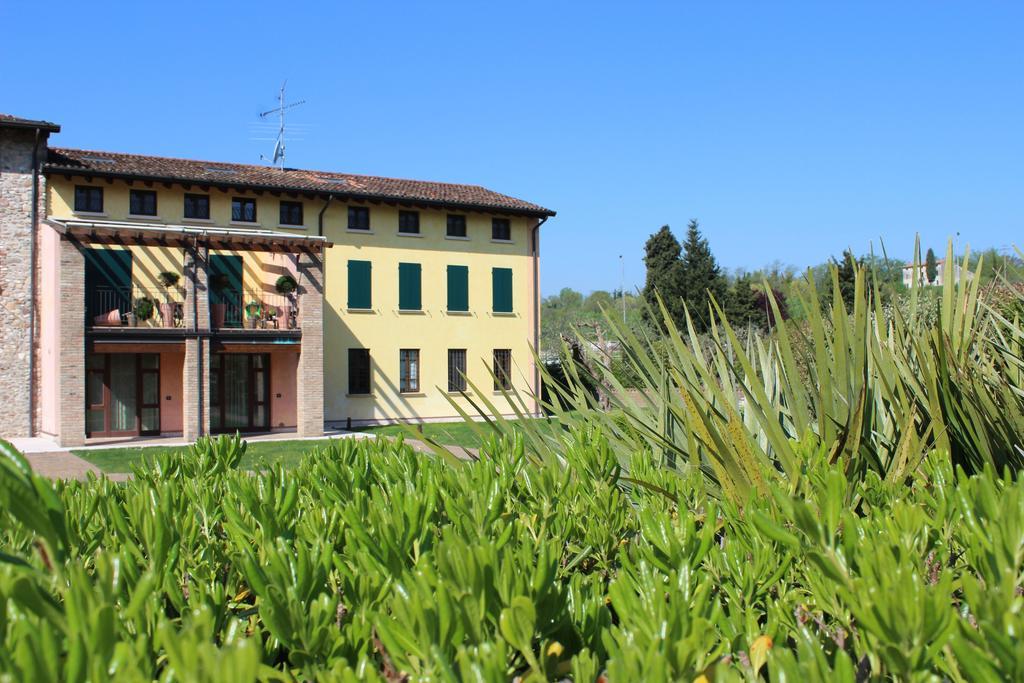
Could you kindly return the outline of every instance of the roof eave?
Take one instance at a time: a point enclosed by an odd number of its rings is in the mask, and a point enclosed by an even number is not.
[[[12,128],[36,129],[52,133],[58,133],[61,129],[60,125],[45,121],[40,121],[24,119],[10,120],[0,119],[0,127]]]
[[[316,189],[288,186],[176,177],[172,176],[147,175],[71,167],[46,163],[43,167],[44,174],[51,173],[103,178],[183,184],[204,185],[270,192],[287,192],[306,193],[360,201],[414,204],[487,212],[495,212],[539,218],[556,216],[556,212],[542,207],[534,209],[507,207],[491,205],[453,202],[397,196],[373,194],[365,194],[320,188]]]

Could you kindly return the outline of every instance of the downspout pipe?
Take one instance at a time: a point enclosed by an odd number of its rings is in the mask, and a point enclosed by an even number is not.
[[[324,215],[327,209],[331,204],[335,195],[328,195],[327,199],[323,207],[320,211],[318,217],[318,236],[323,237],[324,233]]]
[[[35,389],[36,373],[35,330],[37,313],[36,308],[36,280],[37,276],[36,259],[36,243],[38,235],[39,171],[39,148],[42,137],[42,131],[39,127],[35,128],[32,156],[31,233],[29,244],[30,254],[29,295],[29,322],[28,337],[29,359],[28,416],[28,436],[35,436],[35,409],[36,393]]]
[[[535,412],[539,415],[541,411],[541,385],[539,361],[540,355],[539,341],[540,325],[539,261],[539,229],[550,217],[545,215],[532,229],[531,243],[533,255],[532,274],[534,299],[533,304],[534,309],[533,322],[533,341],[534,353],[537,359],[534,369],[534,388],[536,396]]]

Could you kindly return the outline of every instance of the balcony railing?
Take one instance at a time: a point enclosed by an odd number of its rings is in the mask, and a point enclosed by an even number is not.
[[[184,312],[185,291],[183,287],[157,288],[99,286],[86,294],[86,325],[90,327],[121,327],[166,328],[185,327]],[[209,294],[210,328],[297,329],[297,298],[275,293],[267,293],[248,290],[223,289]]]
[[[297,305],[295,298],[275,293],[257,292],[249,290],[222,289],[211,293],[210,310],[211,327],[216,328],[281,329],[293,329],[297,327]]]
[[[91,326],[110,327],[123,326],[146,327],[183,327],[183,315],[184,287],[156,288],[99,286],[86,293],[86,325]]]

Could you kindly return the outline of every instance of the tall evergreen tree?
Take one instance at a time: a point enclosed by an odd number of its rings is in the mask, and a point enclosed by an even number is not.
[[[680,259],[681,246],[667,224],[649,238],[645,246],[645,255],[646,277],[643,296],[653,310],[653,320],[650,311],[644,310],[644,319],[661,328],[661,316],[655,293],[659,293],[674,322],[678,325],[684,321],[683,308],[682,263]]]
[[[697,332],[706,331],[710,325],[709,301],[712,296],[720,305],[724,305],[727,292],[727,283],[710,249],[707,239],[701,235],[698,222],[694,218],[688,225],[687,236],[683,246],[682,270],[683,296]]]
[[[935,284],[938,272],[936,256],[932,248],[928,248],[926,255],[925,266],[925,272],[928,284]]]
[[[745,274],[736,278],[729,289],[722,305],[728,321],[734,329],[743,328],[751,324],[762,327],[765,317],[764,310],[759,308],[759,300],[758,295],[753,286],[754,281],[752,276]]]
[[[843,259],[842,263],[833,261],[838,270],[838,277],[840,294],[844,302],[849,309],[853,306],[855,295],[856,274],[860,266],[851,249],[848,249],[843,252]]]

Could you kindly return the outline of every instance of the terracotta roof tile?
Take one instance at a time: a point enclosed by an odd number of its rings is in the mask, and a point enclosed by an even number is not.
[[[299,169],[281,169],[274,167],[59,148],[50,148],[46,170],[53,172],[65,171],[80,174],[113,177],[139,178],[252,188],[326,193],[354,199],[378,199],[388,201],[435,204],[468,209],[492,210],[538,216],[554,215],[553,211],[538,205],[473,185],[432,182]]]

